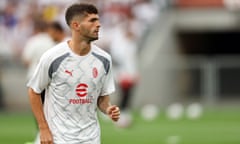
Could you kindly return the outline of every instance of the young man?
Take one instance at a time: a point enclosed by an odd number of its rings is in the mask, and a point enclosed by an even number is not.
[[[67,9],[66,14],[66,21],[70,28],[72,33],[72,37],[69,41],[63,42],[54,47],[45,53],[42,57],[34,74],[27,85],[29,88],[28,92],[33,112],[37,120],[40,132],[40,136],[41,144],[100,144],[100,128],[97,117],[97,107],[104,113],[108,115],[113,121],[117,121],[120,115],[120,111],[118,107],[110,104],[109,94],[115,91],[113,76],[112,75],[112,64],[110,55],[91,43],[93,41],[98,39],[98,34],[100,26],[97,8],[90,4],[74,4]],[[46,90],[45,95],[45,100],[44,107],[41,102],[40,94],[44,89]]]

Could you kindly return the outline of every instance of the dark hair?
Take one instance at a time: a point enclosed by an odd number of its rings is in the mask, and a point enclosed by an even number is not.
[[[33,21],[33,25],[35,30],[41,31],[45,31],[46,30],[48,26],[46,22],[43,20],[39,18],[35,18]]]
[[[74,4],[67,8],[65,16],[66,23],[69,25],[70,25],[70,23],[74,16],[80,16],[88,14],[98,14],[98,10],[97,9],[94,5],[85,3],[82,3],[78,4]]]
[[[63,32],[64,32],[64,30],[62,26],[59,22],[55,21],[49,24],[49,28],[52,28],[58,31]]]

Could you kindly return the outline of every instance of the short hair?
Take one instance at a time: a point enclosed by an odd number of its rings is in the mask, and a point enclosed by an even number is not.
[[[49,24],[49,28],[51,28],[61,32],[64,32],[64,30],[61,24],[57,21],[53,21],[53,22]]]
[[[33,26],[35,30],[41,31],[45,31],[47,29],[48,25],[45,21],[39,18],[35,18],[33,21]]]
[[[70,23],[74,16],[81,16],[89,14],[98,14],[98,10],[97,9],[93,4],[81,3],[79,4],[74,4],[67,8],[65,16],[66,23],[70,26]]]

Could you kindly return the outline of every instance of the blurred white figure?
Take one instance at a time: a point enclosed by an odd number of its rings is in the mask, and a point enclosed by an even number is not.
[[[29,39],[26,43],[25,47],[23,51],[22,58],[24,63],[28,68],[27,79],[29,79],[33,73],[38,63],[40,58],[45,51],[54,46],[55,43],[53,41],[46,31],[47,30],[47,26],[43,21],[37,20],[34,23],[34,35],[31,37]]]
[[[127,20],[123,21],[127,23],[122,23],[113,31],[114,35],[112,35],[112,40],[110,46],[110,52],[112,56],[114,62],[115,74],[116,78],[120,91],[120,106],[122,110],[121,116],[117,124],[118,124],[119,127],[128,127],[131,123],[132,120],[131,115],[129,112],[131,103],[132,96],[132,92],[137,82],[138,78],[137,57],[137,36],[135,32],[138,32],[133,29],[134,28],[138,29],[137,28],[134,17],[131,13],[127,13]],[[127,120],[127,124],[126,126],[126,122]]]
[[[141,34],[143,34],[143,33],[152,23],[156,21],[156,20],[159,15],[159,5],[157,5],[151,0],[136,0],[136,4],[133,8],[133,12],[136,17],[136,18],[141,24]]]

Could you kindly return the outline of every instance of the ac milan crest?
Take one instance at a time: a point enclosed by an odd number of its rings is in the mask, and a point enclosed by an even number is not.
[[[95,79],[98,75],[98,71],[96,67],[94,67],[92,71],[93,76]]]

